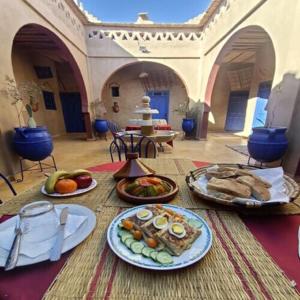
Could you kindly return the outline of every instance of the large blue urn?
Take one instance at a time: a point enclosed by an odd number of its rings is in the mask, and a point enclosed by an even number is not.
[[[250,136],[248,142],[248,150],[251,157],[260,162],[272,162],[281,159],[285,153],[287,149],[288,145],[288,141],[285,134],[287,128],[283,127],[275,127],[271,128],[263,127],[257,127],[253,128],[253,132]]]
[[[47,130],[45,126],[35,128],[31,128],[25,127],[15,128],[15,134],[13,138],[13,144],[15,152],[20,156],[25,159],[33,161],[40,161],[46,158],[52,153],[53,149],[52,137]]]
[[[195,124],[194,119],[190,118],[184,118],[182,122],[182,128],[185,133],[191,133],[194,128]]]
[[[103,134],[107,132],[108,130],[108,125],[107,120],[101,119],[96,119],[94,123],[94,127],[97,132]]]

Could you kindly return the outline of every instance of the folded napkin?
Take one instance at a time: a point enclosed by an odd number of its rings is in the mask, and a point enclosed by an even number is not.
[[[37,236],[34,240],[30,235],[30,228],[27,233],[25,232],[22,236],[20,254],[24,255],[31,258],[34,258],[46,253],[52,248],[54,244],[56,239],[56,235],[52,235],[49,239],[43,240],[43,237]],[[4,229],[3,226],[4,223],[0,224],[0,256],[7,257],[9,251],[11,247],[15,234],[15,230],[16,222],[18,222],[18,216],[13,218],[15,222],[11,226]],[[69,213],[68,216],[66,226],[65,224],[64,239],[65,239],[75,233],[82,225],[88,218],[85,216],[73,215]],[[53,227],[51,228],[43,223],[42,230],[38,231],[36,235],[47,235],[47,232],[53,232]],[[56,212],[58,219],[62,209],[56,207]],[[59,224],[57,222],[57,230]]]

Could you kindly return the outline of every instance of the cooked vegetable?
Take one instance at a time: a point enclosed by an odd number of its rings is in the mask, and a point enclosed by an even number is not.
[[[123,222],[122,223],[124,228],[128,230],[129,230],[133,229],[134,225],[132,221],[128,220],[123,220]]]
[[[127,188],[125,190],[128,194],[130,192],[139,186],[138,183],[134,182],[129,184],[125,187]]]
[[[150,183],[154,184],[155,185],[161,184],[162,182],[163,181],[159,178],[155,177],[147,177],[147,181]]]
[[[140,197],[154,197],[162,195],[167,193],[170,192],[171,188],[168,183],[165,182],[159,178],[155,177],[143,177],[137,179],[133,182],[128,183],[125,188],[125,192],[126,192],[132,195]]]
[[[152,248],[156,248],[158,244],[156,240],[152,238],[148,238],[146,241],[146,242],[148,246],[148,247]]]
[[[143,236],[142,232],[138,230],[134,230],[136,231],[133,231],[133,236],[135,240],[141,240]]]
[[[164,251],[161,251],[160,253],[159,251],[156,257],[157,262],[158,262],[165,265],[168,264],[169,264],[173,263],[173,259],[171,255],[168,253]]]
[[[137,254],[141,254],[144,247],[145,247],[143,243],[142,242],[138,242],[137,241],[133,242],[130,246],[131,250],[135,253]]]

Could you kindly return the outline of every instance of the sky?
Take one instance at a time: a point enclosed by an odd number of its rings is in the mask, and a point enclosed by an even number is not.
[[[202,12],[206,10],[211,0],[80,0],[83,4],[85,9],[102,21],[105,22],[135,22],[137,18],[137,14],[140,12],[148,12],[150,19],[157,23],[182,23],[198,15]]]

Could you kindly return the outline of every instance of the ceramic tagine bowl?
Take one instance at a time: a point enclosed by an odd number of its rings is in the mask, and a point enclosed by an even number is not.
[[[127,155],[128,160],[122,168],[113,175],[116,180],[122,179],[117,183],[116,187],[117,195],[123,200],[135,204],[164,203],[174,199],[179,189],[175,181],[165,176],[155,175],[155,171],[148,167],[138,159],[138,153],[131,153]]]

